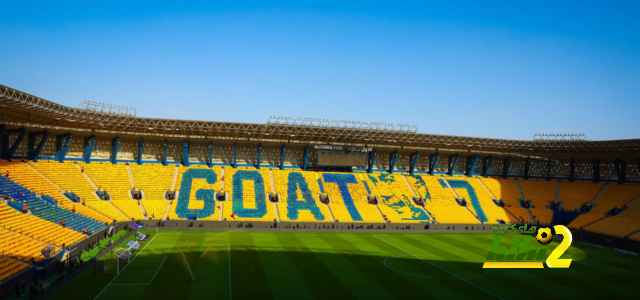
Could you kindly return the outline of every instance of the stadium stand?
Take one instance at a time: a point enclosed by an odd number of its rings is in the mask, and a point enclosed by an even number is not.
[[[331,201],[328,205],[333,213],[334,219],[338,222],[384,222],[383,217],[374,205],[369,204],[366,198],[368,194],[362,182],[354,174],[334,173],[318,173],[318,177],[326,194],[330,195]]]
[[[40,198],[36,194],[20,185],[5,177],[0,177],[0,195],[7,195],[21,205],[27,205],[32,214],[46,220],[60,224],[64,219],[66,226],[81,233],[85,227],[91,232],[96,231],[106,226],[97,221],[84,216],[59,207],[51,203]]]
[[[583,204],[589,203],[598,192],[604,185],[603,183],[581,182],[573,182],[563,181],[561,184],[559,197],[558,201],[563,202],[563,210],[573,211],[577,211]]]
[[[84,239],[85,235],[76,231],[63,227],[59,225],[39,218],[33,215],[21,213],[5,204],[0,204],[0,224],[4,229],[19,233],[23,235],[49,244],[56,245],[59,247],[63,244],[70,246]]]
[[[30,262],[34,260],[37,262],[44,260],[44,256],[42,256],[42,250],[46,249],[49,245],[44,242],[28,237],[16,232],[1,228],[0,229],[0,247],[3,257],[9,257],[24,262]]]
[[[629,185],[607,184],[603,191],[593,203],[594,207],[590,212],[580,215],[569,224],[568,227],[573,228],[582,228],[599,220],[605,218],[610,211],[614,208],[623,206],[636,198],[640,196],[640,186],[634,185]]]
[[[437,223],[464,223],[468,224],[479,223],[477,219],[463,207],[456,202],[451,192],[441,184],[441,176],[419,175],[406,177],[414,190],[425,199],[425,207]]]
[[[0,284],[15,275],[28,268],[28,265],[12,259],[8,257],[0,257]]]
[[[107,191],[111,198],[109,202],[115,206],[129,218],[136,220],[141,220],[145,219],[143,214],[137,201],[133,200],[131,194],[132,184],[125,163],[119,163],[115,165],[108,163],[99,163],[87,164],[79,161],[78,165],[84,168],[85,172],[100,189]]]
[[[413,200],[413,193],[405,180],[404,175],[400,174],[390,174],[378,172],[369,174],[361,174],[355,175],[362,180],[369,194],[377,196],[379,200],[378,207],[384,216],[392,223],[425,223],[430,221],[431,217],[427,214],[423,208],[415,204]]]
[[[108,201],[99,200],[98,196],[95,193],[95,189],[89,181],[85,177],[75,163],[71,162],[60,163],[51,161],[44,161],[36,163],[28,162],[32,167],[55,184],[64,190],[76,194],[79,198],[81,204],[83,200],[86,206],[91,209],[98,212],[111,220],[121,221],[130,220],[119,211]]]
[[[505,205],[505,209],[515,216],[518,220],[526,222],[532,222],[526,209],[520,206],[518,200],[522,198],[514,179],[479,178],[496,198],[503,201]]]
[[[522,180],[518,180],[518,182],[524,195],[525,199],[531,201],[532,206],[536,208],[540,208],[547,207],[549,201],[553,201],[556,200],[556,194],[558,185],[558,181],[550,181],[530,179],[531,180]]]
[[[243,166],[235,169],[229,168],[225,168],[225,192],[229,193],[230,199],[223,207],[223,217],[228,220],[251,221],[266,221],[271,222],[276,219],[275,210],[274,206],[267,200],[267,194],[266,190],[270,190],[270,180],[269,176],[263,176],[256,168]]]
[[[17,162],[0,162],[0,169],[10,170],[13,175],[11,179],[34,192],[38,194],[43,194],[51,197],[56,200],[60,207],[73,211],[85,216],[96,220],[102,223],[111,221],[111,219],[100,213],[85,206],[81,205],[81,203],[75,203],[70,200],[61,193],[61,188],[48,180],[44,176],[40,174],[29,165],[25,163]]]
[[[471,178],[459,176],[450,178],[446,177],[449,182],[460,197],[468,200],[469,204],[469,209],[473,211],[477,216],[482,216],[475,207],[479,206],[482,210],[483,214],[487,217],[484,222],[495,223],[499,223],[500,220],[509,223],[516,220],[510,216],[505,210],[495,204],[491,195],[478,179],[479,178]],[[460,181],[465,182],[469,185],[459,185],[455,184],[455,181]],[[479,203],[476,205],[473,203]]]
[[[165,199],[166,191],[170,191],[176,166],[175,165],[165,166],[154,163],[153,164],[147,163],[140,165],[131,162],[130,167],[135,183],[137,189],[141,189],[144,193],[145,199],[154,200],[160,200]]]
[[[304,172],[300,170],[290,169],[280,170],[276,169],[272,169],[273,176],[274,180],[275,192],[280,194],[281,200],[277,204],[281,221],[285,222],[289,221],[306,222],[331,222],[327,206],[319,202],[318,198],[320,191],[317,181],[309,180],[304,175],[313,173],[309,172]]]
[[[640,230],[640,201],[636,201],[631,203],[626,210],[616,216],[608,217],[585,227],[584,230],[619,237],[625,237]]]

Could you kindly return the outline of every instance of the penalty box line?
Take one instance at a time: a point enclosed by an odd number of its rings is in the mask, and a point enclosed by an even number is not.
[[[141,249],[131,261],[132,262],[145,250],[147,246],[151,244],[156,237],[160,235],[160,233],[158,233]],[[113,281],[118,277],[121,272],[117,274],[116,275],[103,289],[94,299],[94,300],[98,298],[111,284],[112,286]],[[127,264],[121,271],[123,272],[130,264]],[[166,256],[165,259],[166,261]],[[155,279],[155,274],[154,277]]]

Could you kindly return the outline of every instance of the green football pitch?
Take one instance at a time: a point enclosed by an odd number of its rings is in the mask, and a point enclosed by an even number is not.
[[[110,255],[104,256],[102,264],[109,266],[106,271],[90,268],[54,295],[53,299],[345,299],[425,299],[432,298],[455,299],[578,299],[619,297],[636,298],[640,293],[640,259],[634,256],[580,242],[576,240],[561,258],[573,258],[570,269],[489,269],[483,269],[482,265],[493,240],[491,234],[439,233],[422,234],[299,232],[192,232],[165,231],[158,234],[149,231],[150,237],[131,257],[131,262],[122,262],[118,276]],[[560,243],[555,240],[550,244],[550,250]]]

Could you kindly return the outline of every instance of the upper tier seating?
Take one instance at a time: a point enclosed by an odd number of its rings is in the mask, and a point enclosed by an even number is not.
[[[229,193],[230,201],[226,202],[223,207],[223,217],[228,220],[255,221],[266,221],[273,222],[276,218],[274,206],[267,199],[268,195],[267,191],[271,189],[269,176],[264,176],[256,168],[243,166],[235,169],[227,167],[225,169],[224,181],[225,191]]]
[[[319,174],[325,193],[329,195],[331,199],[330,208],[336,221],[343,222],[384,222],[383,217],[374,205],[369,204],[367,200],[368,193],[361,179],[355,174],[333,173],[324,172]]]
[[[422,175],[417,175],[413,176],[405,176],[416,193],[425,198],[425,207],[437,223],[457,223],[472,224],[480,222],[465,208],[459,205],[455,200],[454,196],[448,188],[444,187],[441,182],[442,177],[438,176]]]
[[[581,182],[571,182],[563,181],[561,183],[559,199],[557,199],[563,203],[563,210],[572,211],[576,211],[584,204],[589,203],[598,192],[604,185],[603,183]]]
[[[32,214],[46,220],[60,224],[62,220],[65,220],[66,226],[81,233],[85,227],[90,232],[95,232],[105,227],[105,225],[95,220],[59,207],[53,205],[39,198],[31,191],[4,177],[0,177],[0,195],[8,195],[22,205],[27,205]]]
[[[640,186],[634,185],[620,185],[612,183],[609,183],[598,197],[593,204],[595,206],[589,213],[580,215],[569,224],[569,228],[581,228],[605,217],[609,211],[616,207],[623,206],[637,197],[640,196]]]
[[[121,221],[130,220],[126,216],[121,213],[108,201],[99,200],[98,196],[95,193],[95,189],[82,173],[75,163],[71,162],[67,162],[61,163],[49,161],[35,163],[31,162],[29,164],[51,181],[61,188],[66,191],[70,191],[79,196],[81,200],[85,201],[86,206],[102,214],[111,220]],[[76,209],[80,208],[76,205]]]
[[[95,184],[102,190],[106,190],[111,198],[110,202],[129,218],[136,220],[143,220],[145,218],[137,202],[132,199],[131,191],[133,187],[129,175],[126,164],[120,163],[114,165],[110,163],[97,163],[87,164],[80,162],[79,164]]]
[[[620,237],[625,237],[640,230],[640,201],[635,201],[629,205],[627,210],[624,211],[616,216],[604,218],[600,221],[584,227],[584,230]]]
[[[528,222],[533,222],[530,217],[525,207],[523,209],[518,202],[522,197],[514,179],[480,178],[480,179],[487,187],[496,198],[503,201],[505,205],[505,209],[513,214],[519,221]]]
[[[486,222],[493,223],[497,223],[499,219],[507,223],[518,221],[509,215],[505,210],[494,203],[492,196],[483,185],[479,178],[458,177],[457,176],[449,179],[451,177],[446,177],[449,182],[460,197],[465,198],[469,203],[468,204],[469,208],[473,210],[476,215],[479,215],[473,204],[474,198],[473,194],[475,193],[475,198],[477,199],[477,203],[482,207],[482,210],[487,219]],[[454,182],[458,180],[465,181],[469,184],[469,186],[459,185],[460,187]]]
[[[318,201],[318,197],[320,194],[320,190],[317,181],[309,180],[303,176],[312,172],[304,172],[298,169],[288,169],[282,170],[272,169],[276,194],[280,194],[281,201],[277,203],[279,212],[280,220],[284,222],[294,221],[299,222],[332,222],[326,205]]]
[[[131,162],[130,167],[135,183],[137,189],[141,189],[144,193],[144,198],[151,200],[160,200],[165,199],[166,192],[170,190],[176,168],[175,165],[164,166],[160,164],[147,164],[139,165]]]
[[[390,174],[379,172],[368,174],[357,174],[356,176],[360,178],[368,189],[369,194],[377,196],[379,200],[378,207],[384,216],[392,223],[422,223],[429,222],[431,219],[424,209],[413,202],[413,193],[405,180],[404,175],[400,174]]]
[[[547,207],[549,201],[553,201],[556,200],[556,191],[557,193],[558,182],[556,181],[537,180],[533,179],[528,180],[518,179],[518,182],[521,188],[524,195],[525,199],[531,201],[532,206],[536,208],[542,208]]]
[[[132,200],[131,191],[133,187],[125,164],[119,163],[115,165],[108,163],[95,162],[90,164],[80,162],[77,164],[84,168],[85,172],[91,179],[95,185],[102,189],[107,191],[111,198],[111,200]]]

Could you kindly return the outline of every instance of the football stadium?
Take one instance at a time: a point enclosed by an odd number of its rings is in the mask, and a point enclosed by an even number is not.
[[[593,141],[584,134],[535,134],[531,140],[475,136],[474,125],[489,121],[518,131],[545,126],[529,121],[525,115],[537,109],[554,116],[554,105],[528,101],[524,110],[509,101],[494,107],[480,99],[466,106],[456,102],[387,101],[383,105],[364,102],[356,109],[345,101],[343,108],[306,101],[283,88],[278,76],[256,75],[232,64],[221,63],[194,44],[181,44],[182,39],[151,28],[155,21],[140,24],[88,2],[86,9],[121,23],[106,25],[136,30],[201,60],[216,63],[233,72],[296,98],[294,107],[300,115],[254,117],[265,112],[258,105],[269,100],[255,99],[252,105],[233,98],[217,102],[221,98],[208,93],[200,103],[194,102],[200,92],[185,80],[176,80],[175,86],[184,85],[184,98],[171,99],[171,104],[140,102],[123,78],[98,83],[102,88],[82,86],[98,79],[80,72],[73,77],[30,78],[0,65],[0,108],[0,299],[599,299],[637,299],[640,291],[640,139],[617,138],[619,132],[638,132],[621,111],[615,124],[605,122],[608,104],[597,109],[603,114],[589,116],[590,122],[605,129]],[[84,100],[76,107],[57,99],[78,99],[70,86],[84,93],[127,99],[132,106]],[[406,109],[421,112],[423,119],[408,123],[364,121],[374,111],[383,111],[393,120]],[[208,101],[237,107],[240,113],[211,111],[206,120],[198,120]],[[582,112],[574,107],[558,116],[540,121],[561,125]],[[610,104],[617,110],[636,111],[637,103]],[[500,113],[523,119],[523,123],[503,121]],[[38,67],[76,70],[73,65],[42,65]],[[468,136],[449,134],[456,122]],[[38,63],[7,59],[6,63],[34,66]],[[112,62],[108,53],[118,42],[108,45],[101,59]],[[17,32],[32,25],[12,29],[0,20],[0,28]],[[431,121],[437,114],[450,116],[447,122]],[[201,13],[185,13],[180,23]],[[52,87],[66,80],[73,80],[58,90]],[[324,116],[338,111],[345,119]],[[460,117],[461,110],[469,110],[472,117]],[[96,67],[79,56],[79,64]],[[472,83],[454,82],[461,89]],[[428,129],[411,124],[433,124]],[[412,75],[397,73],[410,82]],[[585,100],[584,107],[596,106]],[[624,84],[607,86],[613,90]]]

